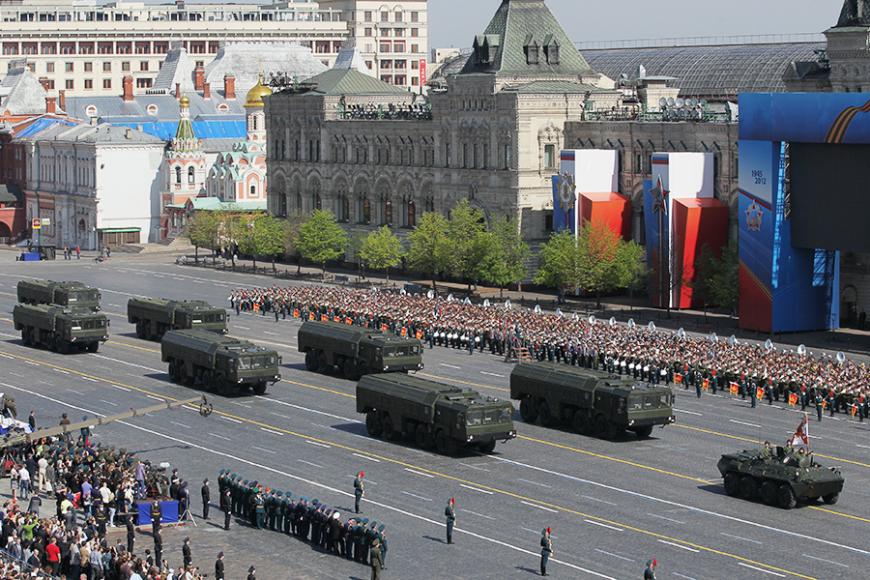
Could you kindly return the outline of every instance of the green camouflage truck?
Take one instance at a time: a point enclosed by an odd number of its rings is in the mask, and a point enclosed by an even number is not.
[[[189,386],[196,386],[223,394],[231,394],[250,387],[256,395],[264,395],[268,385],[281,380],[279,367],[283,361],[276,351],[264,348],[248,341],[235,338],[200,329],[166,331],[161,342],[161,360],[169,365],[169,375],[172,381]]]
[[[17,304],[13,311],[13,319],[15,330],[20,331],[23,344],[30,346],[44,346],[58,352],[65,353],[75,350],[86,350],[93,353],[98,351],[100,343],[108,339],[109,322],[105,314],[79,309],[67,309],[57,305],[35,305]]]
[[[405,436],[413,439],[417,446],[424,449],[435,447],[440,454],[453,454],[463,447],[475,447],[485,453],[492,453],[497,441],[506,441],[516,437],[513,421],[513,407],[510,402],[483,396],[475,391],[435,382],[409,375],[390,373],[363,376],[356,386],[357,412],[366,414],[366,429],[370,436],[393,440]]]
[[[562,364],[541,362],[537,363],[521,363],[515,366],[510,377],[511,399],[520,401],[520,415],[525,422],[533,422],[539,418],[542,425],[549,426],[557,423],[570,424],[577,433],[614,438],[626,430],[634,431],[639,438],[649,437],[655,425],[666,425],[675,422],[673,407],[674,396],[670,388],[653,386],[630,379],[625,379],[605,373]]]
[[[374,373],[419,371],[423,368],[422,355],[422,345],[419,340],[394,336],[373,329],[331,322],[306,321],[298,331],[298,351],[305,354],[306,368],[312,372],[329,372],[338,368],[347,379],[356,380],[362,375]]]
[[[227,330],[227,320],[226,311],[221,308],[214,308],[204,301],[180,301],[150,298],[132,298],[128,300],[127,309],[129,323],[136,325],[136,333],[139,338],[148,339],[159,339],[169,330],[192,329],[201,329],[225,334]]]
[[[88,309],[96,311],[100,310],[100,304],[101,295],[99,290],[76,281],[67,281],[59,282],[47,280],[23,280],[18,282],[17,288],[18,302],[25,304],[54,304],[66,307]]]

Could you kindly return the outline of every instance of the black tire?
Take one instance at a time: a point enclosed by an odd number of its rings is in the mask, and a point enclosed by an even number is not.
[[[146,334],[144,326],[144,323],[141,321],[137,321],[136,324],[136,333],[137,337],[141,339],[145,339],[146,338]]]
[[[585,434],[588,430],[588,423],[586,415],[582,410],[577,410],[574,414],[572,420],[572,426],[573,430],[579,434]]]
[[[168,366],[168,374],[171,382],[177,382],[177,373],[175,364],[175,360],[170,360]]]
[[[726,473],[724,477],[724,487],[725,491],[728,496],[735,497],[739,495],[739,484],[740,480],[738,475],[734,473]]]
[[[332,366],[328,363],[326,355],[322,350],[317,353],[318,357],[318,368],[321,373],[328,373],[333,370]]]
[[[346,358],[348,359],[344,359],[342,366],[342,370],[344,378],[348,380],[358,380],[359,378],[356,367],[355,361],[352,359]]]
[[[447,455],[454,455],[456,452],[456,443],[446,436],[442,430],[437,432],[435,439],[436,449],[440,454]]]
[[[88,353],[97,353],[99,349],[100,343],[98,342],[93,342],[88,344],[86,348]]]
[[[796,497],[790,485],[786,484],[783,484],[779,486],[777,494],[777,504],[783,509],[789,510],[795,507],[797,503]]]
[[[543,399],[538,406],[538,415],[540,422],[541,426],[548,426],[552,425],[553,421],[553,417],[551,411],[547,402]]]
[[[264,395],[267,391],[267,386],[268,386],[266,382],[259,382],[252,386],[252,389],[255,395],[260,396]]]
[[[29,346],[30,342],[29,341],[29,336],[28,332],[26,328],[22,328],[21,333],[21,341],[23,345],[28,346]]]
[[[758,486],[756,481],[750,476],[743,476],[740,480],[740,496],[745,499],[751,501],[755,500],[758,495]]]
[[[649,438],[653,430],[653,426],[645,426],[643,427],[639,427],[634,430],[636,435],[639,439],[644,439]]]
[[[385,440],[393,440],[396,438],[396,434],[394,426],[391,417],[385,413],[382,418],[382,430],[383,436]]]
[[[520,415],[523,420],[528,423],[533,423],[537,418],[537,410],[536,410],[533,402],[530,398],[526,397],[521,400],[520,405]]]
[[[823,496],[823,500],[826,504],[831,505],[835,505],[838,501],[839,497],[839,493],[837,492],[838,493],[834,493]]]
[[[318,372],[318,357],[316,351],[309,350],[305,355],[305,361],[306,369],[310,372]]]
[[[192,386],[194,383],[194,375],[188,375],[186,371],[185,366],[182,362],[179,361],[179,375],[180,383],[186,386]]]
[[[423,425],[418,425],[415,430],[415,442],[416,446],[422,449],[430,449],[433,445],[432,436],[428,429]]]
[[[366,414],[366,425],[367,433],[372,437],[380,437],[382,433],[382,426],[379,419],[374,411],[368,411]]]
[[[775,505],[777,501],[777,485],[772,481],[763,481],[760,490],[760,497],[763,502],[768,505]]]
[[[606,435],[608,424],[606,420],[603,415],[599,414],[594,417],[593,431],[596,436],[602,437]]]
[[[494,451],[496,446],[496,442],[494,439],[489,442],[480,444],[479,449],[482,453],[487,454],[492,454]]]

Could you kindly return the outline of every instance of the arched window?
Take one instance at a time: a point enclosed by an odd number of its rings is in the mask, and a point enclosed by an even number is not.
[[[315,193],[313,196],[313,206],[314,210],[321,210],[322,208],[322,199],[319,193]]]
[[[406,227],[412,228],[416,226],[416,207],[414,199],[407,201],[407,206]]]
[[[393,221],[393,207],[391,199],[387,198],[384,203],[383,209],[384,213],[384,225],[392,225]]]
[[[371,221],[371,207],[370,202],[367,195],[363,195],[360,199],[360,222],[364,224],[369,224]]]
[[[250,197],[255,197],[257,196],[256,189],[256,185],[251,185],[250,188]]]
[[[195,183],[195,168],[191,166],[191,167],[188,168],[188,184],[192,184],[191,185]]]
[[[182,171],[180,166],[176,166],[175,168],[176,184],[181,184],[182,182]]]

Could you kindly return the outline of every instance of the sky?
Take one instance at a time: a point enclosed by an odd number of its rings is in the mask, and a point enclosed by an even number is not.
[[[574,42],[745,35],[819,33],[835,24],[843,4],[842,0],[702,0],[693,3],[676,0],[660,0],[654,3],[647,0],[546,0],[548,4]],[[430,47],[470,47],[475,34],[481,34],[502,0],[428,0]]]

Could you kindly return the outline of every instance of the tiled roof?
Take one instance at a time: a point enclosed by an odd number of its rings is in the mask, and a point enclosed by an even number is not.
[[[96,116],[103,122],[146,122],[173,121],[177,124],[180,117],[180,106],[178,101],[173,95],[136,95],[132,101],[124,101],[122,96],[66,96],[67,111],[70,116],[85,119]],[[212,92],[210,99],[204,99],[201,94],[194,93],[186,94],[190,102],[190,118],[195,121],[216,118],[225,118],[228,114],[242,120],[245,114],[244,103],[241,99],[225,99],[219,94]]]
[[[242,120],[209,120],[205,121],[192,121],[193,131],[197,138],[207,141],[217,139],[228,139],[234,141],[246,138],[247,134],[246,122]],[[113,122],[113,125],[135,128],[166,141],[171,141],[176,134],[178,121],[143,122],[129,121]]]
[[[540,80],[513,87],[508,88],[504,91],[526,94],[584,94],[588,92],[597,92],[601,90],[593,86],[577,82],[554,80]]]
[[[836,28],[853,27],[870,27],[870,0],[845,0],[841,12]]]
[[[349,95],[388,95],[407,94],[406,90],[389,84],[352,68],[347,69],[330,69],[318,75],[305,80],[305,84],[316,85],[316,88],[307,94],[334,96]]]

